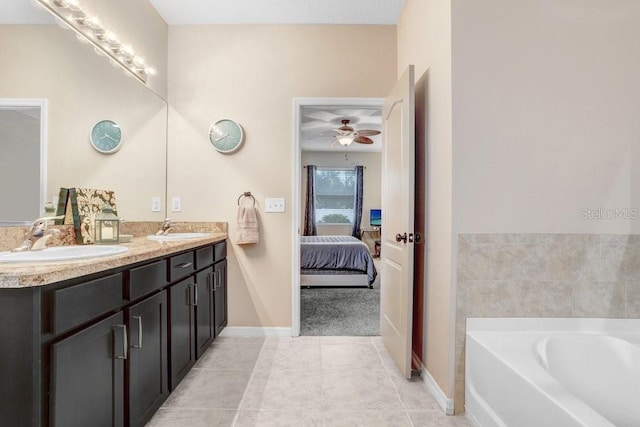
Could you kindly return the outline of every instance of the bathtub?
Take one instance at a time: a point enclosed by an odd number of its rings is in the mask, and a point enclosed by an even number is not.
[[[465,408],[468,416],[476,426],[557,427],[587,426],[592,427],[640,427],[640,319],[618,319],[468,318],[466,331]]]

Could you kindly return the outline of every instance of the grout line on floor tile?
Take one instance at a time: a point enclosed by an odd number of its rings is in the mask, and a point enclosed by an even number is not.
[[[265,339],[262,344],[258,357],[255,362],[251,374],[247,383],[241,399],[239,403],[231,425],[233,427],[236,425],[239,414],[246,396],[255,374],[258,367],[258,362],[259,362],[265,347],[267,340]]]
[[[401,397],[397,387],[395,383],[392,379],[388,369],[383,360],[380,350],[375,344],[372,338],[372,342],[380,360],[381,364],[383,365],[384,371],[394,390],[398,399],[402,406],[405,417],[409,420],[410,425],[415,427],[413,421],[409,415],[408,410],[405,403]]]

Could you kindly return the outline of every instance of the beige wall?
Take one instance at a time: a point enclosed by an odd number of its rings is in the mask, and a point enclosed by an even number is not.
[[[97,55],[89,47],[79,43],[71,31],[65,31],[56,25],[0,25],[0,54],[4,63],[0,69],[0,98],[44,98],[48,100],[47,201],[58,195],[59,187],[83,187],[114,190],[118,201],[118,214],[128,220],[162,220],[164,212],[151,213],[151,196],[165,196],[165,168],[167,109],[166,102],[132,78],[126,76],[118,69],[110,66],[106,58]],[[117,153],[110,155],[99,154],[89,143],[90,130],[97,120],[112,119],[122,125],[124,144]]]
[[[422,108],[426,115],[427,175],[427,273],[425,296],[425,310],[423,362],[439,386],[449,398],[453,398],[453,348],[452,241],[452,126],[451,99],[451,10],[449,1],[423,0],[408,0],[397,25],[398,39],[398,76],[410,64],[415,64],[417,80],[426,72],[427,105]]]
[[[345,159],[345,153],[343,149],[336,149],[337,152],[302,152],[301,160],[303,166],[310,165],[315,165],[321,167],[335,167],[339,168],[350,167],[357,165],[366,166],[363,175],[364,180],[363,187],[363,204],[361,228],[369,228],[370,215],[370,209],[381,209],[381,153],[363,152],[348,152],[348,163]],[[318,225],[318,235],[351,235],[352,229],[350,225],[346,226],[338,225]],[[301,179],[301,215],[300,223],[304,225],[304,205],[306,198],[306,169],[303,169]]]
[[[182,197],[183,213],[170,214],[177,220],[212,220],[229,222],[229,326],[291,327],[291,272],[293,208],[291,204],[293,181],[293,97],[383,97],[395,80],[396,34],[394,26],[266,25],[213,25],[208,26],[171,26],[169,34],[169,100],[170,104],[168,186],[169,197]],[[261,242],[253,246],[235,245],[235,222],[238,195],[250,190],[257,199]],[[244,127],[246,138],[244,146],[234,154],[224,155],[215,151],[208,140],[208,129],[213,122],[224,117],[235,119]],[[264,197],[286,197],[286,213],[264,213]]]
[[[640,219],[582,220],[582,209],[638,208],[640,199],[640,170],[634,166],[640,159],[640,122],[637,118],[640,107],[639,71],[640,9],[636,1],[563,0],[558,2],[531,0],[514,2],[507,0],[453,0],[453,89],[455,152],[454,222],[458,232],[518,232],[637,233],[640,229]]]

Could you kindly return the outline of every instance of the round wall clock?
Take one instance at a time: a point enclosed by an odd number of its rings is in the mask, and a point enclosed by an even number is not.
[[[122,131],[118,124],[111,120],[101,120],[96,123],[91,130],[90,135],[90,141],[93,147],[98,151],[105,154],[110,154],[118,151],[121,147],[123,142],[122,135]]]
[[[222,153],[232,153],[239,149],[243,142],[244,138],[244,133],[242,127],[235,121],[228,119],[222,119],[210,126],[209,137],[210,141],[216,150]]]

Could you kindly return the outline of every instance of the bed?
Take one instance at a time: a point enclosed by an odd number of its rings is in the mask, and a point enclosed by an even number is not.
[[[301,236],[301,286],[367,286],[372,289],[377,273],[369,248],[364,242],[351,236]]]

